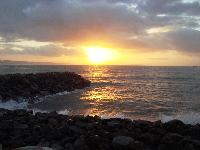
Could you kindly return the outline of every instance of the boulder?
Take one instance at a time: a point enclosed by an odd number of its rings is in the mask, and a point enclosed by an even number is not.
[[[135,141],[134,140],[134,139],[130,137],[126,136],[116,136],[118,137],[114,137],[112,143],[115,145],[123,146],[127,146]]]
[[[84,139],[85,138],[78,138],[74,143],[74,149],[77,150],[89,150],[89,148]]]
[[[142,150],[143,148],[143,144],[141,142],[137,141],[135,141],[132,137],[124,136],[116,136],[118,137],[114,137],[112,143],[113,147],[115,148],[113,149],[119,150],[123,150],[127,149],[134,150]]]
[[[171,121],[170,121],[166,123],[164,123],[163,127],[167,130],[171,132],[176,132],[181,133],[184,129],[185,125],[182,121],[178,120],[173,120]]]

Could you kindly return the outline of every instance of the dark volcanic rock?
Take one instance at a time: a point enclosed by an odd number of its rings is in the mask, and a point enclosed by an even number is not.
[[[180,121],[175,120],[167,123],[143,121],[139,120],[137,121],[133,121],[125,119],[101,119],[97,116],[93,117],[89,116],[86,117],[82,116],[70,116],[60,115],[55,112],[49,113],[37,113],[33,115],[32,111],[19,110],[11,111],[3,109],[0,109],[0,143],[5,150],[10,150],[21,147],[28,146],[50,147],[57,150],[94,150],[92,149],[99,150],[200,150],[199,129],[199,125],[186,125]],[[173,127],[178,129],[174,131]]]
[[[173,120],[171,121],[170,121],[166,123],[163,125],[166,130],[173,132],[178,132],[176,131],[181,132],[183,131],[181,130],[184,130],[185,125],[182,121],[178,120]]]
[[[79,75],[71,72],[51,72],[49,73],[25,74],[16,74],[0,75],[0,100],[4,100],[4,101],[12,99],[15,100],[19,101],[21,99],[25,99],[31,103],[34,102],[35,98],[48,95],[66,91],[72,91],[76,89],[82,89],[82,88],[90,86],[90,82]]]
[[[141,142],[137,141],[135,141],[132,137],[124,136],[116,136],[118,137],[114,137],[112,143],[112,144],[114,148],[114,149],[119,150],[124,150],[128,149],[133,150],[143,150],[143,144]]]

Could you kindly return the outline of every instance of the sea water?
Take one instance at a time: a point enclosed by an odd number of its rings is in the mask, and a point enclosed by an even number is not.
[[[138,119],[155,120],[160,119],[164,122],[177,118],[182,120],[187,123],[195,123],[200,122],[200,67],[160,67],[138,66],[30,66],[13,66],[15,65],[10,66],[2,65],[0,68],[0,74],[21,73],[53,72],[58,72],[69,71],[77,73],[92,81],[91,87],[81,90],[77,90],[71,93],[67,92],[61,93],[48,97],[44,98],[45,102],[40,102],[36,105],[32,107],[26,107],[25,103],[17,104],[13,101],[5,103],[0,103],[0,107],[11,109],[21,108],[45,111],[51,111],[55,110],[60,113],[69,114],[98,115],[104,118],[119,117],[123,118]]]

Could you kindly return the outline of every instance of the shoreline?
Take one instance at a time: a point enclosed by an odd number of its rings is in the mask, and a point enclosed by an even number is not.
[[[157,121],[153,122],[142,120],[118,119],[120,118],[102,119],[97,116],[72,116],[57,114],[56,112],[46,113],[41,113],[39,112],[34,115],[32,111],[20,110],[16,110],[12,111],[4,109],[0,109],[0,141],[4,149],[7,150],[27,146],[34,146],[51,147],[52,149],[61,150],[67,149],[72,150],[90,150],[94,149],[101,150],[108,150],[112,149],[121,150],[125,149],[136,150],[186,150],[191,150],[200,149],[200,125],[198,124],[194,125],[186,124],[178,120],[174,120],[164,123]]]

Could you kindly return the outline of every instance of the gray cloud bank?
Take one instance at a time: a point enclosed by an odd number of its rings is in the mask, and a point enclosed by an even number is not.
[[[119,47],[131,49],[139,49],[148,51],[155,50],[175,50],[187,53],[194,54],[200,53],[200,2],[196,1],[170,0],[87,0],[0,0],[0,35],[4,40],[0,42],[5,46],[5,41],[12,41],[18,39],[25,39],[48,42],[63,42],[68,46],[79,41],[94,39],[105,39],[117,43]],[[6,48],[0,49],[0,54],[22,54],[55,56],[71,54],[73,52],[50,45],[43,47],[34,49],[34,48],[21,51]],[[152,28],[158,28],[161,27],[171,28],[168,32],[153,33],[149,34],[145,31]]]

